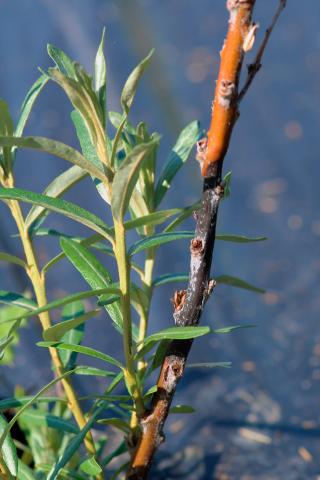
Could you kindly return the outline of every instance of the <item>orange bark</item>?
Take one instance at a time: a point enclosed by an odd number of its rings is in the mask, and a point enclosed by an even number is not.
[[[255,0],[227,0],[227,7],[230,13],[228,33],[224,44],[221,51],[221,60],[219,74],[216,86],[212,111],[211,125],[208,134],[207,148],[203,155],[202,176],[210,176],[213,165],[217,162],[221,162],[226,154],[234,124],[238,115],[237,101],[238,91],[239,77],[244,55],[243,45],[250,28],[251,24],[252,11],[254,6]]]

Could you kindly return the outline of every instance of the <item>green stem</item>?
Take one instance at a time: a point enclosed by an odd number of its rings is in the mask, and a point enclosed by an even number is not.
[[[155,259],[155,247],[147,250],[144,270],[143,283],[144,290],[148,299],[148,303],[145,309],[143,309],[143,313],[140,317],[139,328],[139,343],[142,349],[142,343],[147,335],[149,312],[151,303],[152,293],[152,289],[153,271]],[[146,368],[146,364],[144,359],[141,359],[138,363],[138,371],[141,372]],[[147,232],[148,236],[153,233]]]
[[[39,269],[32,242],[25,224],[24,218],[18,201],[13,200],[7,202],[17,226],[25,253],[27,265],[27,273],[31,281],[39,307],[45,306],[47,304],[45,280]],[[87,422],[78,400],[77,396],[75,392],[70,378],[62,378],[61,382],[68,400],[68,405],[80,429],[84,428]],[[57,376],[63,376],[64,372],[64,367],[57,350],[53,348],[49,348],[52,361]],[[87,432],[84,442],[87,450],[90,455],[95,455],[96,451],[91,432]],[[50,316],[48,312],[42,312],[39,316],[40,322],[43,330],[50,328],[52,324]],[[14,185],[13,178],[9,177],[6,181],[6,186],[12,188]],[[102,480],[103,476],[99,474],[96,478]]]
[[[131,316],[130,293],[130,274],[128,266],[126,247],[125,229],[122,222],[114,219],[116,247],[115,248],[115,254],[118,268],[119,280],[119,284],[121,292],[121,305],[123,317],[123,343],[126,369],[125,370],[125,379],[129,390],[134,400],[137,416],[140,417],[144,414],[144,406],[142,397],[136,374],[135,368],[134,357],[132,349],[132,337]]]

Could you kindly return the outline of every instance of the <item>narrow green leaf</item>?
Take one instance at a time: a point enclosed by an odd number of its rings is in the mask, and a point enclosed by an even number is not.
[[[21,259],[16,256],[4,252],[0,252],[0,261],[3,261],[17,265],[22,267],[25,268],[27,267],[26,263]]]
[[[174,231],[177,226],[178,226],[193,214],[197,212],[197,210],[199,210],[201,206],[201,202],[197,202],[192,205],[183,209],[181,214],[176,217],[164,230],[164,232],[170,232]]]
[[[121,369],[123,368],[120,362],[108,355],[98,351],[92,348],[79,345],[75,345],[62,343],[58,342],[38,342],[36,346],[50,348],[48,347],[56,348],[59,350],[68,350],[77,352],[91,357],[96,358],[116,366]]]
[[[136,361],[146,355],[154,346],[157,342],[161,342],[159,346],[149,373],[150,373],[158,366],[157,363],[161,359],[165,353],[167,345],[165,342],[168,340],[186,340],[200,337],[209,333],[216,334],[230,333],[239,329],[252,327],[255,325],[236,325],[221,328],[219,329],[212,329],[208,326],[201,327],[199,326],[171,327],[160,331],[145,338],[141,348],[135,356]],[[156,356],[158,360],[155,360]]]
[[[69,238],[72,240],[85,246],[91,247],[108,255],[114,257],[114,253],[112,248],[105,245],[105,244],[99,241],[104,239],[101,235],[97,234],[91,235],[87,238],[81,237],[77,237],[64,234],[53,229],[48,229],[38,228],[34,233],[34,235],[44,236],[49,235],[60,237]],[[52,259],[43,267],[43,271],[45,272],[59,261],[66,257],[65,256],[64,252],[60,252],[57,256]],[[132,268],[139,268],[136,264],[132,263]]]
[[[230,171],[224,176],[223,181],[223,190],[224,188],[223,198],[227,198],[230,196],[231,192],[231,184],[232,172]]]
[[[85,315],[85,308],[83,302],[79,300],[68,304],[63,307],[62,314],[62,322],[66,322],[74,320],[84,315]],[[58,340],[64,343],[80,345],[82,341],[84,336],[85,325],[86,324],[82,323],[74,327],[64,333]],[[64,350],[60,352],[60,357],[64,367],[67,371],[75,368],[78,354],[75,352]],[[45,338],[46,341],[50,339]]]
[[[116,130],[118,130],[123,120],[123,115],[117,112],[111,111],[109,111],[108,115],[111,123]],[[129,134],[134,135],[136,134],[136,131],[132,124],[127,120],[126,119],[125,129]]]
[[[156,369],[161,365],[165,355],[170,342],[170,340],[161,340],[156,350],[151,366],[150,365],[148,374],[155,370]]]
[[[87,126],[83,117],[79,111],[73,110],[71,113],[71,118],[75,127],[77,135],[83,154],[90,163],[94,165],[101,170],[101,162],[99,158],[95,147],[90,136]]]
[[[38,150],[59,157],[80,167],[103,182],[106,182],[106,177],[102,169],[93,165],[83,156],[76,150],[69,146],[61,142],[43,137],[35,137],[37,136],[28,137],[0,136],[0,146],[5,147],[17,147]]]
[[[239,235],[221,234],[215,235],[217,240],[227,241],[237,243],[245,243],[258,242],[262,241],[267,240],[267,237],[251,237]]]
[[[112,211],[115,219],[122,220],[126,211],[127,210],[134,187],[138,179],[139,171],[144,161],[146,161],[151,150],[158,142],[158,138],[146,144],[141,144],[135,147],[127,156],[116,173],[113,182],[113,190],[111,204]]]
[[[188,405],[177,405],[175,406],[170,408],[169,413],[174,414],[190,414],[195,412],[195,409],[192,407]]]
[[[104,403],[102,406],[98,408],[78,435],[71,440],[66,448],[63,453],[58,460],[56,464],[51,470],[48,475],[47,480],[57,480],[59,473],[63,467],[67,464],[72,457],[79,449],[87,433],[95,422],[105,407]]]
[[[80,464],[80,470],[89,475],[95,476],[102,472],[102,469],[96,460],[94,456],[87,459]]]
[[[106,66],[106,62],[104,54],[105,32],[105,28],[103,28],[102,36],[95,60],[95,74],[94,78],[95,82],[95,90],[97,94],[103,115],[103,124],[105,128],[106,122],[106,85],[107,77]]]
[[[49,68],[48,73],[49,77],[59,85],[64,90],[73,106],[82,116],[90,133],[92,143],[96,146],[99,157],[105,168],[106,177],[103,179],[92,171],[91,174],[103,181],[107,178],[111,182],[113,175],[109,166],[109,162],[107,146],[107,139],[103,123],[103,114],[98,100],[92,86],[92,79],[79,64],[74,64],[76,78],[74,79],[66,76],[58,70],[54,68]]]
[[[130,431],[130,425],[125,421],[121,419],[117,418],[105,418],[107,419],[102,419],[98,420],[99,425],[100,424],[107,425],[115,426],[114,427],[126,433],[127,435]]]
[[[93,289],[109,287],[112,282],[112,277],[108,271],[86,247],[69,239],[61,238],[60,243],[62,249],[76,269],[80,272],[83,277]],[[122,315],[119,302],[115,302],[109,305],[105,305],[105,308],[109,314],[117,328],[122,332]],[[103,300],[104,298],[100,296],[98,300]]]
[[[71,113],[71,118],[75,127],[77,136],[84,156],[94,165],[100,169],[102,164],[97,152],[96,148],[93,143],[86,123],[81,113],[74,109]],[[99,193],[103,200],[109,204],[110,204],[110,197],[109,192],[104,184],[97,177],[91,176]]]
[[[65,171],[54,179],[43,192],[44,195],[55,198],[59,198],[72,187],[78,183],[81,180],[89,174],[77,165],[75,165]],[[43,207],[35,205],[30,210],[27,216],[25,221],[26,227],[34,229],[34,227],[40,225],[40,218],[44,219],[46,214],[46,209]]]
[[[93,310],[75,318],[61,322],[43,331],[43,339],[46,341],[60,341],[63,335],[80,325],[81,325],[89,319],[94,317],[100,310]]]
[[[154,288],[155,287],[169,283],[182,282],[186,282],[190,279],[189,278],[188,274],[164,274],[154,279],[152,284]]]
[[[74,62],[60,49],[48,43],[47,48],[48,54],[55,63],[59,70],[63,73],[70,77],[75,79],[76,77],[75,68],[74,66],[75,62]]]
[[[41,92],[48,81],[48,77],[44,74],[42,74],[31,87],[28,92],[24,100],[20,111],[20,115],[14,134],[17,137],[21,137],[23,133],[24,129],[29,117],[34,104],[37,98]]]
[[[186,326],[184,327],[171,327],[164,329],[145,338],[143,345],[145,346],[151,343],[156,343],[156,342],[169,339],[170,340],[179,339],[184,340],[196,338],[207,334],[211,332],[210,326]]]
[[[8,105],[4,100],[0,98],[0,134],[5,136],[9,136],[13,134],[13,124],[11,116],[9,110]]]
[[[76,237],[64,234],[53,229],[39,229],[34,232],[35,235],[43,236],[50,235],[61,237],[69,238],[74,241],[84,246],[90,247],[108,255],[108,256],[115,257],[114,252],[112,248],[107,246],[103,243],[99,241],[103,239],[102,235],[96,234],[90,236],[86,238],[80,237]],[[46,272],[54,265],[65,257],[64,251],[62,252],[52,259],[44,266],[42,270]],[[141,278],[145,274],[136,262],[131,262],[131,268],[138,273]],[[110,228],[110,233],[112,230]]]
[[[37,427],[46,426],[57,430],[71,433],[75,434],[79,433],[79,428],[69,421],[63,418],[49,414],[46,412],[34,409],[30,409],[25,411],[20,416],[20,420],[21,420],[31,427]]]
[[[149,63],[152,56],[155,50],[151,50],[150,52],[141,62],[131,73],[128,78],[124,86],[121,96],[121,105],[125,113],[128,114],[134,99],[138,84],[139,81]]]
[[[12,120],[7,103],[2,99],[0,97],[0,136],[4,136],[2,137],[5,138],[13,134],[13,124]],[[10,172],[13,160],[12,152],[10,146],[6,145],[0,145],[0,162],[3,166],[6,173]]]
[[[193,147],[198,140],[201,133],[200,124],[196,121],[192,122],[184,128],[178,138],[176,143],[173,148],[166,163],[161,172],[155,191],[155,204],[158,206],[169,188],[173,179],[176,174],[187,160]]]
[[[63,306],[74,302],[78,300],[86,299],[94,296],[107,295],[111,295],[120,294],[119,288],[112,286],[110,286],[105,288],[80,292],[66,296],[64,298],[53,301],[42,307],[38,308],[33,308],[20,315],[10,319],[10,323],[11,322],[28,318],[39,314],[43,312],[49,311]],[[10,296],[7,297],[8,292],[5,292],[1,298],[2,291],[0,291],[0,302],[5,303],[13,303],[17,305],[22,307],[27,304],[21,303],[29,299],[20,298],[20,297],[12,302],[9,300]],[[13,292],[9,292],[10,295]]]
[[[161,233],[150,236],[136,242],[131,246],[128,252],[128,255],[131,256],[141,251],[167,243],[177,240],[182,239],[190,239],[194,237],[194,232],[188,231],[177,231],[179,232],[165,233]]]
[[[0,436],[3,436],[5,434],[4,440],[1,445],[1,455],[10,473],[13,477],[17,477],[18,465],[18,460],[16,448],[10,434],[7,430],[8,428],[8,424],[4,416],[0,414]]]
[[[156,392],[157,392],[158,387],[156,386],[158,385],[153,385],[155,386],[150,387],[144,395],[144,397],[147,397],[154,394]]]
[[[231,362],[207,362],[205,363],[199,363],[187,364],[186,367],[189,368],[231,368]]]
[[[20,480],[35,480],[35,478],[33,474],[33,471],[24,463],[19,459],[18,462],[18,477],[16,477]]]
[[[156,225],[160,224],[164,222],[174,215],[178,214],[184,209],[177,208],[174,209],[159,211],[140,217],[138,217],[132,220],[126,221],[124,224],[125,229],[127,230],[143,226],[150,225]]]
[[[34,398],[31,396],[25,396],[23,397],[11,397],[0,401],[0,411],[4,411],[6,410],[15,408],[20,407],[24,405]],[[41,403],[62,402],[64,403],[68,401],[67,400],[61,397],[51,396],[47,396],[42,397],[37,397],[37,399],[32,403]]]
[[[127,452],[127,442],[125,441],[123,441],[113,452],[104,459],[103,459],[102,463],[105,467],[106,466],[115,458]]]
[[[96,376],[103,377],[114,377],[117,375],[113,372],[107,371],[105,370],[93,367],[85,366],[77,366],[75,370],[75,374],[80,375]]]
[[[13,341],[14,340],[14,336],[13,335],[9,335],[0,339],[0,359],[1,361],[3,357],[6,349]]]
[[[254,325],[246,324],[248,325],[240,325],[230,326],[212,330],[212,333],[219,334],[232,333],[233,331],[245,328],[252,328],[256,326]]]
[[[21,201],[32,204],[39,205],[48,209],[64,215],[90,228],[109,240],[111,239],[108,226],[97,216],[79,206],[61,199],[48,197],[48,196],[16,188],[0,188],[0,199],[12,199]]]
[[[110,384],[106,390],[106,393],[111,393],[119,384],[123,379],[124,378],[124,374],[123,370],[121,370]]]
[[[118,151],[118,147],[122,134],[123,131],[127,121],[128,114],[124,113],[121,118],[121,120],[118,128],[117,129],[116,133],[112,142],[111,158],[110,162],[113,168],[114,166],[117,168],[119,167],[118,156],[117,158]]]
[[[8,291],[2,290],[0,290],[0,303],[2,303],[10,305],[15,305],[30,310],[36,310],[37,306],[37,304],[33,301],[27,298],[20,294]],[[21,316],[20,318],[25,318]],[[12,320],[16,320],[16,317],[15,319]]]
[[[65,468],[61,468],[59,471],[59,476],[58,474],[57,480],[88,480],[87,476],[85,477],[77,472],[74,472],[76,471]],[[37,463],[37,470],[40,472],[49,473],[52,469],[52,463]],[[45,478],[48,479],[47,475]]]
[[[222,275],[215,278],[215,279],[218,284],[224,284],[229,285],[235,287],[244,289],[259,293],[265,293],[265,290],[254,286],[243,280],[239,278],[232,276],[226,275]]]
[[[195,338],[200,337],[207,334],[213,331],[207,326],[202,327],[198,326],[187,326],[185,327],[171,327],[160,331],[145,338],[141,348],[135,356],[136,360],[137,360],[143,357],[154,347],[157,342],[160,342],[164,345],[165,340],[186,340]]]
[[[62,376],[57,377],[50,382],[28,401],[24,404],[5,427],[0,437],[0,445],[1,449],[4,444],[8,434],[13,426],[19,418],[22,413],[34,403],[36,402],[39,397],[40,397],[55,384],[73,373],[73,371],[68,371],[61,375]]]

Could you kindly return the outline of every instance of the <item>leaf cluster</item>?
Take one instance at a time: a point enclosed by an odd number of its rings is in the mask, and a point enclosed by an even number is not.
[[[124,85],[120,100],[120,112],[107,111],[107,76],[103,34],[95,60],[93,78],[77,63],[56,47],[48,45],[48,53],[55,65],[42,74],[28,92],[15,129],[6,101],[0,100],[0,198],[13,213],[18,203],[30,204],[31,208],[23,222],[24,242],[32,245],[35,237],[53,237],[59,242],[60,253],[41,266],[39,274],[44,284],[47,274],[63,259],[67,259],[88,285],[88,290],[72,293],[45,304],[39,304],[35,296],[31,299],[23,292],[0,291],[0,301],[4,306],[0,311],[0,351],[6,363],[12,358],[14,345],[23,326],[34,318],[58,309],[59,320],[43,330],[43,339],[37,346],[58,352],[64,371],[35,395],[29,396],[19,389],[12,398],[0,401],[0,444],[1,454],[0,471],[19,479],[96,478],[103,472],[109,472],[111,462],[126,451],[139,406],[144,407],[156,387],[146,388],[153,372],[161,363],[167,342],[173,339],[191,339],[210,334],[227,333],[242,327],[241,325],[215,329],[208,326],[196,327],[170,327],[148,335],[152,297],[155,289],[170,282],[188,282],[188,275],[168,272],[154,279],[153,272],[158,247],[171,242],[191,239],[194,232],[177,229],[201,204],[162,210],[161,204],[176,175],[186,162],[194,146],[202,135],[199,123],[194,120],[183,129],[158,174],[157,157],[160,139],[159,133],[150,133],[144,121],[135,125],[128,119],[140,80],[151,59],[153,51],[132,71]],[[35,136],[23,137],[24,128],[36,100],[48,81],[56,82],[63,90],[72,106],[71,118],[80,144],[77,150],[57,140]],[[42,194],[15,187],[14,176],[17,149],[30,149],[62,158],[71,165],[51,182]],[[52,395],[52,386],[75,375],[101,377],[106,384],[103,393],[94,393],[86,399],[90,404],[85,427],[80,429],[72,417],[65,396]],[[99,314],[105,319],[102,328],[114,327],[124,344],[124,353],[115,358],[84,344],[86,323]],[[65,193],[84,179],[91,179],[114,219],[111,225],[86,208],[62,199]],[[48,220],[50,212],[55,212],[86,227],[91,233],[82,238],[42,226]],[[99,424],[106,426],[96,442],[94,455],[83,453],[82,446],[89,431]],[[228,275],[221,275],[216,282],[259,292],[263,291],[241,279]],[[33,281],[27,260],[0,251],[0,261],[5,261],[25,270]],[[244,236],[220,234],[216,239],[240,243],[262,241],[264,237],[249,238]],[[111,429],[118,429],[124,438],[116,449],[107,450]],[[24,444],[16,443],[10,432],[16,422],[25,435]],[[95,359],[99,366],[78,365],[78,354]],[[228,362],[209,362],[190,367],[229,367]],[[192,413],[192,407],[180,405],[172,408],[172,413]],[[127,231],[133,232],[136,238],[128,244]],[[4,414],[9,410],[15,413],[9,423]],[[230,174],[225,181],[229,195]],[[114,263],[119,276],[112,275]]]

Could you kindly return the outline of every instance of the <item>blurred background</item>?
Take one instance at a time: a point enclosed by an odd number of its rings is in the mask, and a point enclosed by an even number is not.
[[[267,242],[245,245],[217,242],[214,257],[214,275],[228,274],[238,276],[267,290],[264,296],[224,286],[217,287],[206,307],[201,323],[220,327],[235,324],[255,324],[256,328],[227,335],[205,337],[194,344],[191,361],[232,361],[232,369],[188,372],[180,384],[175,402],[191,404],[197,410],[192,416],[173,415],[166,425],[167,439],[159,451],[151,479],[287,479],[319,479],[320,429],[319,398],[320,392],[320,329],[319,325],[320,287],[319,135],[320,89],[320,3],[289,0],[264,56],[262,68],[241,107],[241,113],[225,163],[225,171],[232,170],[232,195],[221,207],[217,232],[269,237]],[[51,64],[46,52],[46,43],[53,43],[91,71],[102,28],[106,26],[106,52],[108,64],[108,108],[120,112],[119,97],[125,79],[134,66],[155,46],[156,50],[151,66],[144,77],[131,114],[133,124],[143,120],[162,135],[159,162],[161,167],[182,126],[198,118],[204,128],[208,127],[220,51],[227,25],[225,2],[178,0],[0,0],[2,19],[0,33],[0,94],[9,104],[13,118],[17,119],[24,96],[39,74],[37,67],[45,69]],[[51,376],[47,353],[33,344],[42,338],[37,322],[33,321],[21,331],[20,343],[13,364],[0,367],[1,397],[12,395],[15,384],[23,385],[27,392],[36,392]],[[49,84],[39,98],[25,134],[44,135],[78,147],[70,117],[71,106],[57,86]],[[39,192],[67,165],[62,161],[33,152],[19,151],[16,168],[17,186]],[[192,158],[176,178],[175,186],[163,203],[164,208],[189,205],[200,197],[201,181],[198,167]],[[70,264],[61,261],[49,274],[50,299],[88,288]],[[118,355],[121,340],[102,316],[87,323],[85,344]],[[156,273],[187,271],[189,245],[183,241],[159,249]],[[154,299],[150,332],[172,325],[172,307],[170,302],[175,286],[158,288]],[[105,206],[89,181],[83,181],[65,197],[104,217]],[[10,237],[16,230],[1,204],[0,250],[20,254],[19,240]],[[27,278],[0,263],[1,288],[21,292],[27,288]],[[279,2],[257,0],[254,18],[261,26],[257,36],[258,43]],[[72,222],[65,224],[59,216],[50,214],[46,224],[71,234],[83,234],[82,229]],[[58,251],[58,240],[43,239],[37,243],[42,263]],[[81,381],[76,386],[84,393],[104,386]]]

